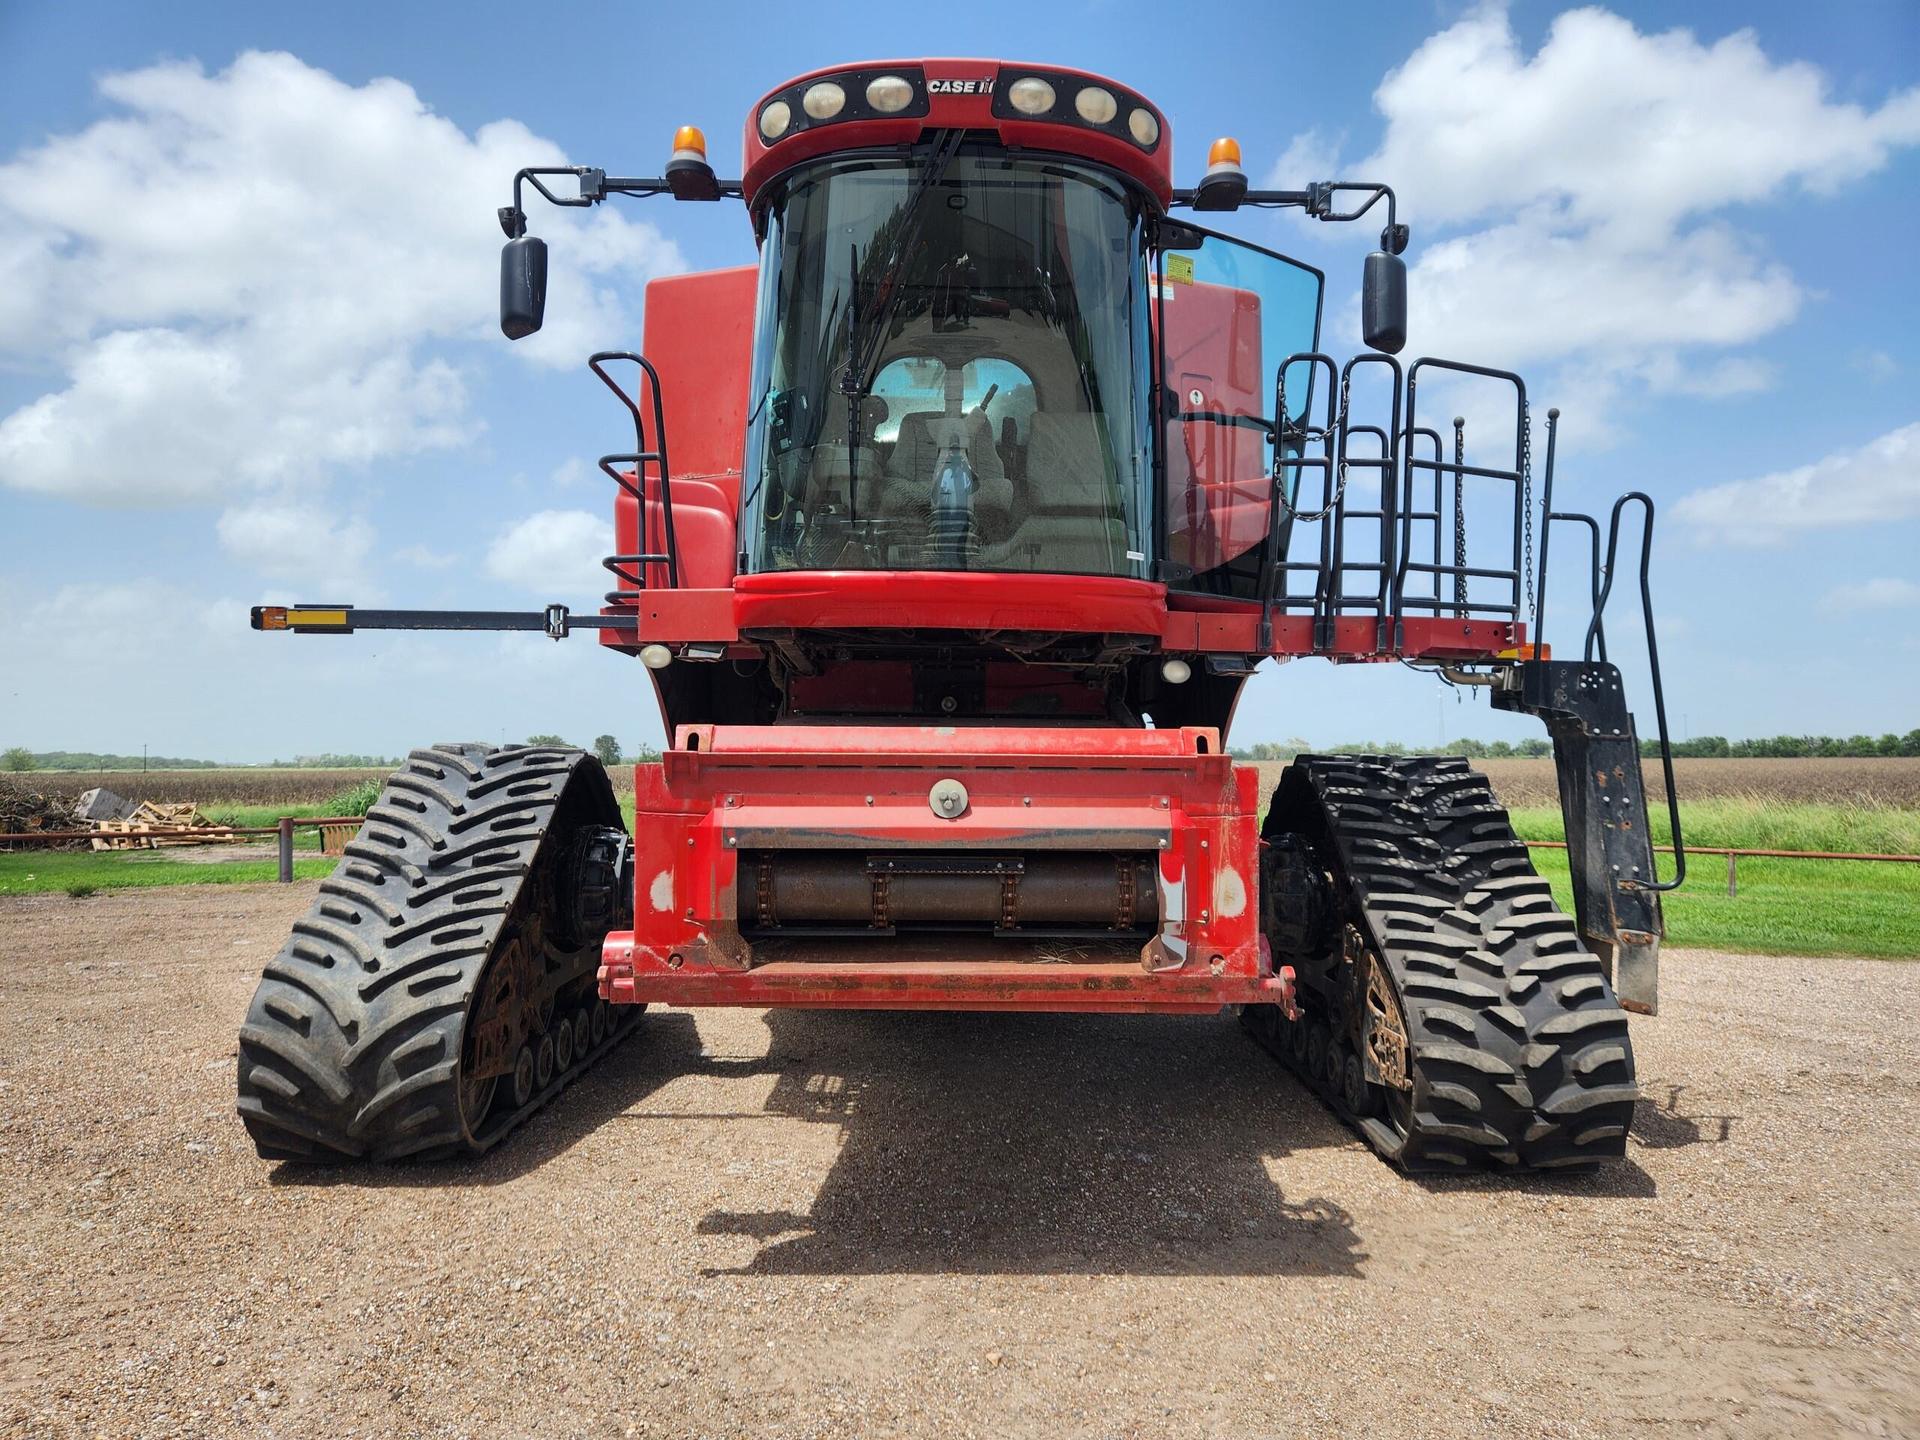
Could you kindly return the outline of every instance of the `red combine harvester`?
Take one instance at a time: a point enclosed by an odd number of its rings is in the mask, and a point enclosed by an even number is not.
[[[1166,119],[1144,97],[1065,68],[929,59],[813,72],[771,92],[753,109],[740,181],[709,168],[699,131],[677,135],[661,178],[625,180],[588,168],[528,169],[501,215],[503,331],[514,339],[541,324],[544,243],[527,234],[526,188],[560,206],[624,195],[743,201],[759,242],[759,266],[653,281],[644,352],[592,358],[633,428],[632,450],[601,459],[613,479],[616,584],[596,614],[259,607],[256,628],[335,633],[367,628],[589,630],[651,676],[671,740],[660,762],[636,769],[631,838],[607,774],[575,749],[447,744],[419,750],[395,773],[333,877],[266,970],[240,1035],[239,1110],[263,1157],[302,1160],[441,1155],[486,1150],[626,1034],[647,1004],[1212,1013],[1239,1006],[1248,1028],[1385,1156],[1410,1169],[1588,1164],[1622,1152],[1636,1091],[1625,1007],[1653,1010],[1661,915],[1633,722],[1600,615],[1615,571],[1616,506],[1603,527],[1552,508],[1553,419],[1535,496],[1531,414],[1519,377],[1432,358],[1403,365],[1406,232],[1387,186],[1249,190],[1233,141],[1216,142],[1202,183],[1176,189]],[[1558,909],[1483,780],[1462,759],[1298,757],[1270,795],[1224,748],[1241,687],[1263,660],[1399,661],[1489,690],[1493,705],[1546,721],[1559,765],[1577,922]],[[1176,217],[1245,207],[1296,207],[1330,222],[1385,212],[1380,246],[1365,262],[1362,354],[1343,364],[1322,352],[1318,270]],[[1591,532],[1591,607],[1582,660],[1553,661],[1537,642],[1551,526],[1577,520]],[[1495,397],[1498,456],[1474,459],[1416,408],[1421,389]]]

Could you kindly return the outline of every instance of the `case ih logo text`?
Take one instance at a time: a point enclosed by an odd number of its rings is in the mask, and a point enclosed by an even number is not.
[[[992,88],[992,78],[983,78],[978,80],[942,79],[929,79],[928,90],[930,94],[961,94],[965,95],[990,93]]]

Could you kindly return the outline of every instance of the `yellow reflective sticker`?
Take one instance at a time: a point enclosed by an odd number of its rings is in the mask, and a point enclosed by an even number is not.
[[[1192,257],[1179,254],[1167,254],[1165,258],[1164,273],[1167,280],[1172,283],[1187,284],[1194,284],[1194,263]]]
[[[286,612],[286,624],[291,627],[330,627],[345,628],[348,623],[348,612],[343,609],[297,609],[289,608]]]

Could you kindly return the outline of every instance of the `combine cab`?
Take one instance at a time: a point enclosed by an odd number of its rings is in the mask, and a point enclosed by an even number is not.
[[[562,206],[639,193],[743,203],[760,244],[759,268],[671,278],[649,286],[643,352],[602,352],[589,363],[620,404],[633,445],[600,461],[615,488],[612,586],[597,614],[258,608],[259,629],[585,629],[645,666],[672,740],[660,762],[637,767],[631,836],[600,765],[574,750],[438,745],[412,754],[263,978],[241,1034],[239,1109],[263,1156],[307,1160],[464,1153],[491,1146],[619,1040],[647,1004],[1215,1013],[1224,1005],[1386,1157],[1409,1169],[1583,1165],[1621,1154],[1636,1089],[1625,1008],[1654,1009],[1660,893],[1632,723],[1601,627],[1621,529],[1552,508],[1553,411],[1535,484],[1533,411],[1519,376],[1435,358],[1403,363],[1406,233],[1382,184],[1249,191],[1232,142],[1218,142],[1197,188],[1174,187],[1167,122],[1144,97],[1084,73],[975,61],[919,61],[819,71],[769,93],[748,119],[742,180],[717,179],[697,131],[683,130],[662,178],[623,180],[589,168],[523,170],[503,211],[502,329],[515,339],[541,324],[547,255],[521,208],[528,189]],[[1459,759],[1302,755],[1269,795],[1224,749],[1241,687],[1263,660],[1414,664],[1546,720],[1558,759],[1577,914],[1563,915],[1484,781]],[[1193,224],[1194,214],[1290,205],[1323,220],[1384,219],[1361,297],[1369,353],[1341,362],[1321,350],[1324,277],[1308,266]],[[1593,550],[1582,659],[1553,661],[1537,639],[1552,529],[1586,525]],[[1421,392],[1480,393],[1499,419],[1435,425]]]

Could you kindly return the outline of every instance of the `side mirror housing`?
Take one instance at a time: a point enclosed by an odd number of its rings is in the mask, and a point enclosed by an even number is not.
[[[503,247],[501,257],[500,322],[503,333],[510,339],[517,340],[538,331],[543,322],[547,277],[547,247],[542,239],[529,235],[522,235],[508,241]]]
[[[1397,255],[1378,250],[1367,255],[1364,266],[1362,300],[1363,339],[1369,348],[1389,354],[1398,354],[1406,343],[1407,321],[1407,280],[1405,262]]]

